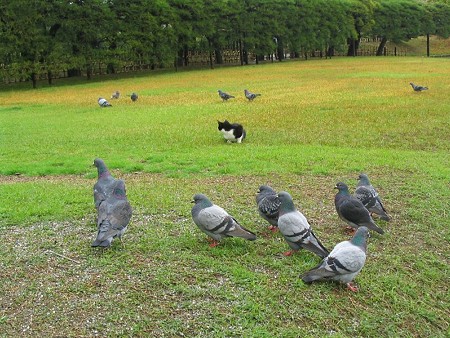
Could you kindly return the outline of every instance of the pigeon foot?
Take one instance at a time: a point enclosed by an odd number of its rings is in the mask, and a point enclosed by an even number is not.
[[[278,231],[278,227],[272,225],[267,228],[274,233],[276,233]]]
[[[353,236],[355,234],[356,230],[356,229],[350,226],[347,226],[344,231],[345,231],[346,234],[349,235]]]
[[[213,248],[217,246],[218,244],[219,246],[219,242],[215,240],[214,240],[208,245],[212,248]]]
[[[351,282],[350,282],[346,284],[348,289],[352,291],[353,292],[358,292],[358,287]]]
[[[285,252],[282,254],[287,257],[288,256],[290,256],[294,254],[295,252],[296,251],[291,251],[293,250]]]

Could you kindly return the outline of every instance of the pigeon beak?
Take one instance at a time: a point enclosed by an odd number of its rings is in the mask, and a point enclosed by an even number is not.
[[[337,184],[334,188],[334,189],[338,189],[338,188]]]
[[[191,203],[195,203],[195,200],[191,200]]]

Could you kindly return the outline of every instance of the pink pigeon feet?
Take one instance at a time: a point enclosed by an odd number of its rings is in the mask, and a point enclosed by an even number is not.
[[[350,282],[346,284],[348,289],[352,291],[353,292],[358,292],[358,288],[357,286]]]
[[[274,233],[278,231],[278,227],[272,225],[267,228]]]
[[[350,226],[348,226],[345,228],[345,232],[348,236],[349,235],[353,236],[355,234],[356,230],[356,229]]]
[[[212,248],[216,247],[219,243],[219,241],[214,240],[210,240],[210,242],[209,246]]]
[[[282,254],[287,257],[288,256],[290,256],[294,254],[295,252],[296,251],[291,251],[293,250],[285,252]]]

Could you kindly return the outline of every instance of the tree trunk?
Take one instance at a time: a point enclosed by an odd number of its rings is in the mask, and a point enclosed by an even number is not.
[[[49,70],[47,73],[48,84],[51,86],[52,85],[53,75],[51,71]]]
[[[331,59],[332,56],[334,56],[334,48],[333,46],[329,46],[326,53],[326,58],[329,57]]]
[[[383,54],[384,49],[387,42],[387,38],[386,37],[382,37],[380,44],[378,47],[376,54],[376,56],[382,56]]]
[[[88,65],[86,70],[87,80],[91,80],[92,76],[92,69],[90,65]]]
[[[278,37],[276,41],[277,41],[277,57],[279,61],[282,61],[284,58],[284,51],[283,44],[281,38]]]
[[[215,52],[216,60],[216,64],[222,64],[224,63],[223,58],[222,50],[218,49],[216,49]]]
[[[430,35],[429,33],[425,36],[427,36],[427,57],[431,56],[430,55]]]
[[[31,77],[33,89],[36,89],[37,87],[37,76],[35,72],[33,72],[32,74],[31,72]]]
[[[359,48],[360,41],[359,37],[358,39],[349,38],[347,41],[348,45],[348,49],[347,56],[356,56],[358,48]]]

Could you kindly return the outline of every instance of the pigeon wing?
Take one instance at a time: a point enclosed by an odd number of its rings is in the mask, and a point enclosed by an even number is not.
[[[273,225],[277,225],[277,221],[279,216],[279,208],[281,204],[281,202],[276,194],[271,194],[265,196],[259,201],[258,206],[259,211],[262,217],[264,217],[267,221]]]
[[[355,190],[354,197],[355,197],[360,201],[361,201],[363,205],[367,208],[374,207],[376,203],[376,199],[377,195],[375,190],[375,192],[368,188],[369,187],[364,186],[360,186]]]

